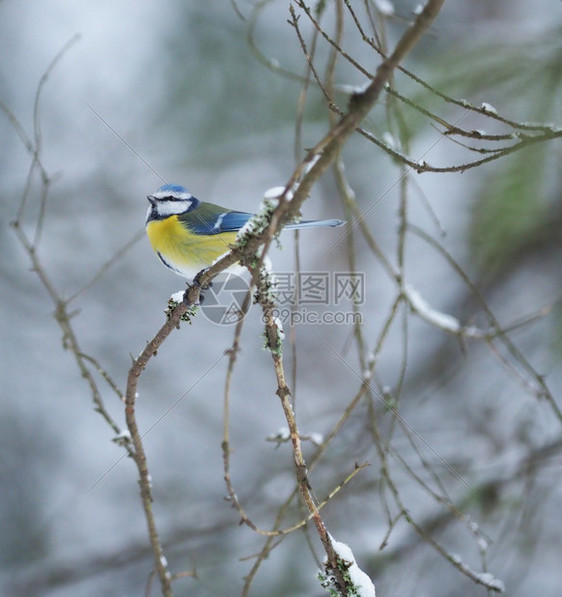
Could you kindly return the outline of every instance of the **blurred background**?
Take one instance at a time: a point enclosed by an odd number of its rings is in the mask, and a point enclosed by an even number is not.
[[[284,1],[95,2],[5,0],[0,3],[0,99],[32,138],[36,87],[58,51],[77,34],[81,37],[63,56],[43,87],[39,116],[44,166],[53,178],[37,255],[63,298],[77,294],[131,239],[140,238],[72,301],[75,329],[82,351],[96,359],[123,390],[131,360],[162,325],[169,294],[186,286],[161,265],[142,234],[148,195],[165,181],[186,185],[197,198],[253,213],[268,188],[285,184],[295,167],[295,122],[306,64]],[[376,363],[376,385],[399,397],[399,411],[409,427],[391,433],[394,477],[408,511],[429,535],[475,570],[487,569],[505,583],[507,595],[559,595],[562,578],[559,556],[562,539],[561,426],[548,401],[537,399],[537,379],[545,380],[560,408],[562,333],[562,210],[561,143],[551,140],[464,173],[409,175],[409,221],[440,243],[472,279],[530,368],[483,341],[463,343],[405,311],[393,324]],[[6,115],[0,116],[0,229],[2,297],[0,460],[0,559],[4,595],[143,595],[152,563],[134,466],[112,439],[114,434],[95,411],[88,388],[62,341],[52,304],[9,224],[17,215],[31,158]],[[196,569],[198,579],[181,579],[173,586],[177,595],[238,595],[264,539],[245,526],[226,500],[221,449],[224,383],[233,330],[200,316],[170,337],[141,378],[137,409],[154,486],[156,518],[172,572]],[[472,0],[448,4],[405,65],[443,92],[478,105],[486,101],[511,121],[561,123],[561,3]],[[325,507],[324,516],[331,534],[351,546],[362,568],[374,579],[378,595],[484,595],[487,591],[462,575],[401,518],[380,548],[390,529],[380,459],[367,427],[367,405],[358,406],[313,473],[312,484],[321,498],[344,480],[357,461],[371,463]],[[246,320],[231,389],[231,476],[240,501],[257,525],[268,530],[294,485],[291,447],[265,440],[285,427],[269,353],[264,351],[259,311],[254,305]],[[296,326],[296,347],[286,346],[287,369],[297,356],[296,377],[290,375],[301,432],[327,435],[361,385],[362,366],[349,324]],[[373,236],[392,262],[396,263],[401,168],[381,150],[357,136],[343,150],[346,175]],[[406,279],[432,306],[466,323],[487,327],[478,300],[440,251],[416,235],[409,236],[405,253]],[[252,583],[250,595],[322,595],[309,542],[321,553],[313,529],[289,534],[262,565]],[[362,335],[370,351],[375,346],[397,290],[358,233],[353,254],[365,280]],[[475,156],[443,137],[429,120],[412,111],[403,114],[410,155],[436,165],[463,164]],[[303,271],[347,272],[350,264],[340,230],[300,233],[300,264]],[[500,125],[445,103],[405,78],[397,78],[397,89],[454,123],[492,133]],[[304,217],[345,217],[333,174],[321,178],[303,209]],[[329,129],[328,113],[321,93],[312,87],[306,102],[299,156]],[[442,491],[483,530],[479,537],[421,487],[428,470],[439,472]],[[411,21],[416,2],[396,2],[384,25],[391,44]],[[344,47],[374,71],[379,59],[361,40],[347,14]],[[278,272],[295,271],[295,236],[287,231],[271,256]],[[31,235],[40,207],[40,180],[33,178],[23,224]],[[362,85],[365,78],[343,60],[337,69],[337,84]],[[123,406],[99,377],[107,409],[124,427]],[[388,132],[383,101],[370,116],[369,127],[380,139]],[[388,411],[373,397],[382,425],[392,426]],[[282,527],[304,516],[295,506]],[[319,41],[319,65],[329,52]],[[303,16],[302,29],[310,41],[311,27]],[[305,441],[305,456],[316,448]],[[334,19],[330,5],[324,23]]]

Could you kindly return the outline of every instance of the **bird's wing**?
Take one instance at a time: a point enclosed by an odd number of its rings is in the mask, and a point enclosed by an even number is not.
[[[230,232],[239,231],[248,221],[253,216],[250,213],[234,211],[229,211],[220,215],[217,222],[218,232]]]
[[[239,230],[252,216],[250,213],[226,210],[225,208],[211,203],[201,202],[196,209],[187,212],[179,216],[180,221],[195,234],[200,235],[212,235],[227,232],[234,232]]]

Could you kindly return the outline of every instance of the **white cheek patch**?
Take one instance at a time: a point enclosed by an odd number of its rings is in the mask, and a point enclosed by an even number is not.
[[[158,202],[156,206],[156,210],[160,217],[168,217],[172,215],[178,215],[188,211],[191,206],[192,202],[191,200],[174,200],[172,201],[168,201]]]

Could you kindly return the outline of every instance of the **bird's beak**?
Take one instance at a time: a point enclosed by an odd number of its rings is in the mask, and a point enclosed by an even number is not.
[[[155,205],[156,203],[156,198],[152,195],[148,195],[147,198],[151,205]]]

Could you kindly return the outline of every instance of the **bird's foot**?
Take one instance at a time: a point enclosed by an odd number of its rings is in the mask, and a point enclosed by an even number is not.
[[[205,268],[199,272],[193,279],[193,285],[197,287],[201,290],[204,290],[208,288],[212,287],[212,282],[201,283],[201,279],[203,275],[207,272],[209,268]]]
[[[209,268],[205,268],[199,272],[193,279],[192,285],[188,285],[188,289],[187,294],[189,294],[189,290],[196,287],[199,291],[198,303],[203,304],[205,297],[203,291],[208,289],[213,286],[212,282],[208,282],[202,283],[201,280],[202,276],[207,272]]]

